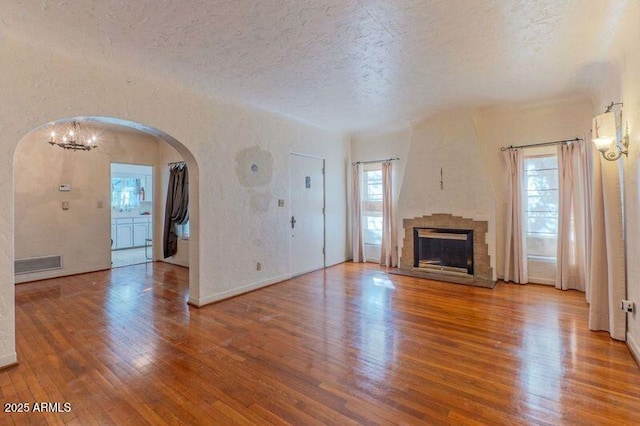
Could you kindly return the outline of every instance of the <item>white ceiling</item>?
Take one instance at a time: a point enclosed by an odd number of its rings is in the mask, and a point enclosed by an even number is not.
[[[215,96],[234,98],[326,127],[347,131],[369,129],[411,121],[440,109],[455,106],[475,106],[569,95],[585,92],[599,63],[608,60],[614,32],[630,1],[620,0],[305,0],[57,0],[0,0],[0,31],[69,55],[76,55],[100,64],[119,64],[135,72],[156,73]]]

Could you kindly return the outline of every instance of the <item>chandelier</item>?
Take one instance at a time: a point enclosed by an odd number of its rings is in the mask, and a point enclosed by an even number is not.
[[[89,151],[97,147],[97,136],[88,132],[82,130],[78,122],[74,121],[70,125],[69,129],[60,136],[53,130],[50,134],[50,139],[48,143],[52,145],[56,145],[64,149],[72,150],[76,151],[80,150]]]

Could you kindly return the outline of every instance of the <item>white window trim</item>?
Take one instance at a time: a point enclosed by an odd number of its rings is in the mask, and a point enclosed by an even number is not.
[[[363,185],[361,192],[361,198],[360,202],[364,204],[364,203],[369,201],[365,198],[367,195],[367,190],[366,173],[372,171],[382,171],[382,162],[376,162],[372,163],[368,163],[363,165],[362,185]],[[381,243],[378,244],[365,241],[364,245],[377,248],[381,248]],[[365,218],[367,217],[365,208],[362,209],[363,215],[363,224],[366,230],[366,221]],[[379,200],[380,206],[382,206],[382,200]],[[365,232],[365,239],[366,237],[366,231]]]
[[[525,198],[523,201],[523,211],[525,215],[525,225],[524,234],[526,240],[533,234],[529,232],[528,225],[529,222],[527,182],[528,179],[526,167],[524,173],[524,179],[522,183]],[[551,262],[557,262],[557,252],[555,256],[549,256],[537,254],[529,254],[527,251],[527,259],[532,261]],[[555,157],[557,162],[558,158],[557,153],[553,152],[544,153],[529,155],[525,155],[525,164],[527,159],[532,159],[546,157]],[[541,234],[536,238],[552,238],[557,241],[557,230],[555,234]],[[555,200],[558,203],[556,212],[559,208],[559,200]],[[560,220],[556,215],[556,221]]]

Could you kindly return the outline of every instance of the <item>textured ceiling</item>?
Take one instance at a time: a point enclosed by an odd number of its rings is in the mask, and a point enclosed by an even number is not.
[[[263,0],[66,0],[0,0],[0,31],[67,55],[75,55],[100,64],[117,64],[134,72],[155,73],[214,96],[234,98],[326,127],[345,131],[375,128],[414,120],[439,109],[455,106],[476,106],[581,93],[592,80],[597,64],[607,60],[614,33],[629,1],[619,0],[492,0]]]

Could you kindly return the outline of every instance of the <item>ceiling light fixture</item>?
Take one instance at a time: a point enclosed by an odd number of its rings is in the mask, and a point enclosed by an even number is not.
[[[52,145],[56,145],[64,149],[78,151],[89,151],[97,147],[97,136],[81,129],[80,124],[74,120],[68,129],[64,131],[61,137],[57,134],[55,130],[52,130],[50,134],[50,140],[47,142]]]

